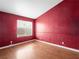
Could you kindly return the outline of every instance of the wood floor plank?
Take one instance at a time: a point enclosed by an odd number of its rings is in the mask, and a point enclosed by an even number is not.
[[[61,48],[53,46],[43,43],[36,41],[34,42],[32,42],[23,44],[16,46],[4,49],[0,50],[0,59],[79,59],[79,53],[68,50]]]

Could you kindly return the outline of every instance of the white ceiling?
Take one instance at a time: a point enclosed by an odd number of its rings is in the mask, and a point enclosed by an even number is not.
[[[48,11],[50,9],[54,7],[58,4],[64,0],[0,0],[0,11],[1,11],[14,14],[27,17],[35,19],[39,17],[41,15]]]

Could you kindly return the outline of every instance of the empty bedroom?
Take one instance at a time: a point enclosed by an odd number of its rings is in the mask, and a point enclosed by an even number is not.
[[[79,59],[79,0],[0,0],[0,59]]]

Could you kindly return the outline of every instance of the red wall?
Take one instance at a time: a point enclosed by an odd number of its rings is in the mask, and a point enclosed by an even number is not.
[[[50,42],[57,44],[62,45],[73,48],[79,49],[79,0],[64,0],[63,2],[58,5],[47,12],[41,16],[35,21],[36,23],[36,36],[38,39]],[[63,41],[65,44],[62,44]]]
[[[24,37],[19,38],[15,37],[17,36],[16,32],[17,30],[16,25],[17,27],[17,20],[20,19],[22,20],[34,22],[32,19],[23,17],[10,14],[2,12],[0,12],[0,46],[2,46],[9,45],[11,40],[12,42],[13,40],[13,43],[24,41],[29,40],[33,38],[34,38],[34,32],[33,34],[33,35],[29,37]],[[32,30],[34,31],[34,29]],[[33,24],[34,26],[34,23]]]

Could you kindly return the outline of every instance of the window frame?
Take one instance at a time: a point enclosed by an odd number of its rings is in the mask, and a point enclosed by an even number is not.
[[[28,37],[28,36],[32,36],[33,35],[33,22],[32,21],[26,21],[26,20],[17,20],[17,38],[19,38],[19,37]],[[19,21],[21,21],[21,22],[32,23],[30,24],[31,25],[31,29],[30,30],[32,30],[30,32],[31,32],[29,35],[26,33],[26,35],[25,34],[22,34],[22,35],[18,35],[18,29],[19,27],[18,26],[21,26],[18,24]],[[26,25],[26,26],[28,26]],[[27,27],[26,28],[27,29]],[[27,31],[26,32],[27,32]]]

